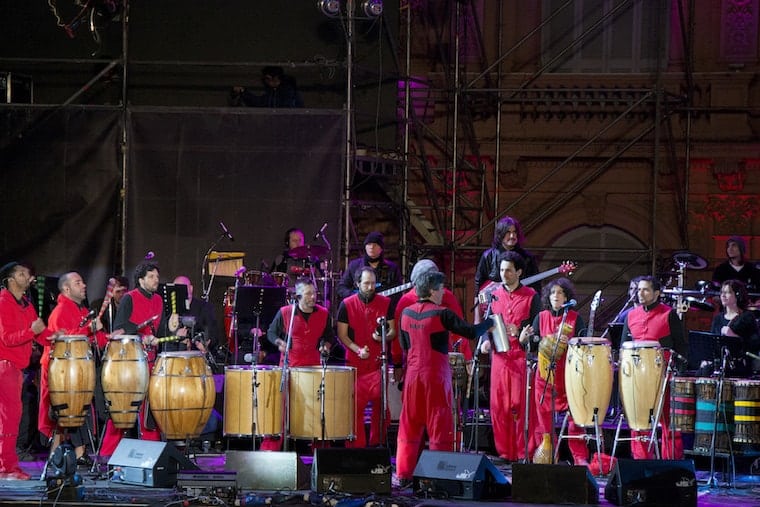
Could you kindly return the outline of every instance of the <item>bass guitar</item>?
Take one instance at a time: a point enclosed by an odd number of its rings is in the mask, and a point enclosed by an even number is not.
[[[590,309],[589,322],[586,335],[588,337],[594,337],[594,327],[595,315],[601,301],[602,290],[597,290],[594,296],[590,305]]]

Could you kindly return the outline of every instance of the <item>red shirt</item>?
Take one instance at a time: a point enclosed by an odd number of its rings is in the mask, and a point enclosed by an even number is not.
[[[3,288],[0,292],[0,360],[7,360],[17,368],[22,369],[28,366],[32,350],[32,339],[43,345],[47,344],[47,338],[53,334],[47,329],[36,336],[31,329],[31,324],[39,318],[33,306],[24,296],[19,302],[10,291]]]

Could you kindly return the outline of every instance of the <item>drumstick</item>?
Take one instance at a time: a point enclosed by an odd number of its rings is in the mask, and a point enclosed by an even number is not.
[[[110,278],[108,284],[102,305],[97,315],[96,320],[100,319],[102,317],[111,301],[113,296],[113,291],[115,287],[116,283],[116,278]]]

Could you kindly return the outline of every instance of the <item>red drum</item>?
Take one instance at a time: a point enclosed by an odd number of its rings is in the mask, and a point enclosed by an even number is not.
[[[620,393],[624,411],[629,427],[634,430],[651,430],[653,416],[660,396],[661,385],[664,380],[665,363],[662,349],[657,341],[641,341],[626,341],[622,343],[620,351],[619,373]]]
[[[89,342],[86,336],[75,335],[71,336],[61,336],[55,339],[51,349],[48,376],[50,403],[51,407],[57,415],[58,425],[62,427],[79,427],[85,423],[86,412],[92,400],[95,386],[95,367]]]
[[[186,439],[198,437],[209,419],[215,400],[216,393],[213,375],[202,353],[198,351],[161,352],[154,367],[149,386],[148,397],[151,411],[159,427],[167,439]]]
[[[147,390],[149,375],[149,369],[146,354],[143,347],[140,336],[125,335],[111,337],[105,349],[101,377],[106,406],[115,427],[123,429],[128,429],[133,427],[137,421],[139,408],[145,397]]]

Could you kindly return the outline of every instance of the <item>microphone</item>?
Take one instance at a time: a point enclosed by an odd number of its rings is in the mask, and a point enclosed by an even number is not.
[[[572,299],[563,304],[561,308],[564,309],[568,309],[576,306],[577,305],[577,301],[574,299]]]
[[[220,221],[219,224],[225,236],[232,242],[234,242],[234,237],[222,221]]]
[[[671,349],[671,357],[672,357],[681,362],[685,364],[688,363],[688,359],[677,352],[675,350]]]
[[[145,260],[150,260],[154,258],[155,257],[155,253],[152,251],[148,251],[145,256],[144,259]]]
[[[254,355],[251,353],[246,353],[243,358],[244,362],[248,363],[252,363],[254,360]]]
[[[319,239],[324,233],[328,225],[328,222],[325,222],[317,233],[315,234],[314,239],[315,240]]]
[[[747,352],[746,350],[745,355],[751,358],[756,360],[760,360],[760,355],[755,354],[748,351]]]
[[[92,309],[86,314],[88,315],[83,316],[81,321],[79,327],[83,327],[87,322],[87,321],[91,319],[96,315],[96,310]]]
[[[490,295],[490,299],[493,301],[498,301],[498,297],[492,293]]]
[[[245,266],[241,266],[238,270],[235,271],[234,276],[236,278],[240,277],[243,273],[245,273],[247,269]]]

